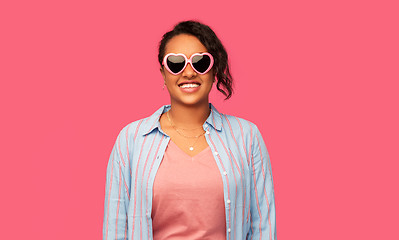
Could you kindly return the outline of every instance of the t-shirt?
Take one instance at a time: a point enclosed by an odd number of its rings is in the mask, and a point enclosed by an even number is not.
[[[169,142],[154,181],[152,213],[153,225],[153,234],[154,240],[163,239],[226,239],[226,222],[225,209],[223,195],[223,184],[221,175],[209,146],[193,157],[189,156],[172,141]]]

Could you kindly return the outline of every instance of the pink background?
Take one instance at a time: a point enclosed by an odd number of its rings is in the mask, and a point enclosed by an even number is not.
[[[398,239],[399,166],[398,139],[399,22],[397,1],[324,1],[314,0],[252,1],[158,1],[45,1],[0,1],[0,36],[1,177],[1,239],[101,239],[106,166],[115,139],[122,127],[135,120],[148,116],[162,105],[169,103],[167,91],[162,91],[162,81],[157,60],[157,46],[162,34],[180,20],[196,19],[210,25],[222,40],[229,54],[237,93],[227,101],[215,90],[210,99],[221,112],[239,116],[254,122],[260,128],[271,156],[275,187],[278,239]]]

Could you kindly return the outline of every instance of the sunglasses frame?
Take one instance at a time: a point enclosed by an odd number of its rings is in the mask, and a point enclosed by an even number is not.
[[[190,64],[193,70],[197,73],[202,75],[205,74],[210,71],[213,66],[214,61],[213,57],[210,53],[206,52],[202,52],[204,53],[195,53],[188,59],[184,54],[180,53],[170,53],[166,55],[165,56],[163,60],[163,65],[171,74],[176,75],[177,75],[184,71],[187,66],[188,62]],[[170,70],[167,64],[167,58],[170,56],[180,56],[184,57],[185,61],[185,64],[183,68],[178,73],[174,73],[174,72]],[[208,69],[204,72],[202,73],[198,71],[197,70],[193,65],[192,62],[193,57],[198,56],[204,56],[202,55],[206,55],[210,57],[210,63]]]

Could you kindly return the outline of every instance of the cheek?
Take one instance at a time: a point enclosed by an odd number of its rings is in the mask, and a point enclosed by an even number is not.
[[[170,84],[176,83],[178,79],[178,76],[173,75],[169,73],[165,73],[163,76],[165,81],[167,85]]]
[[[214,81],[215,77],[214,77],[213,73],[207,73],[206,75],[208,76],[204,76],[204,81],[205,81],[212,85]]]

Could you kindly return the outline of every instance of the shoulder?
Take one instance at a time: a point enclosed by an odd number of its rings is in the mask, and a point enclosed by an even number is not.
[[[246,119],[239,117],[231,115],[225,114],[219,114],[221,115],[222,123],[222,127],[225,128],[229,129],[234,132],[239,131],[243,133],[245,135],[249,134],[250,135],[256,132],[259,132],[258,127],[252,122]]]
[[[157,125],[159,121],[159,118],[164,111],[165,109],[170,107],[170,105],[164,105],[156,110],[153,114],[147,117],[136,120],[124,126],[120,132],[120,134],[125,134],[129,136],[134,136],[134,138],[145,135],[146,134],[153,130]]]
[[[129,154],[132,153],[133,149],[134,149],[136,144],[141,144],[139,143],[143,141],[143,136],[145,127],[148,122],[149,117],[146,117],[129,123],[122,128],[117,135],[114,147],[115,147],[119,155],[123,156],[124,158],[128,158]]]
[[[142,135],[148,125],[148,122],[150,117],[144,117],[146,118],[139,119],[129,123],[122,128],[119,133],[120,136],[123,135],[136,138],[140,133]]]

